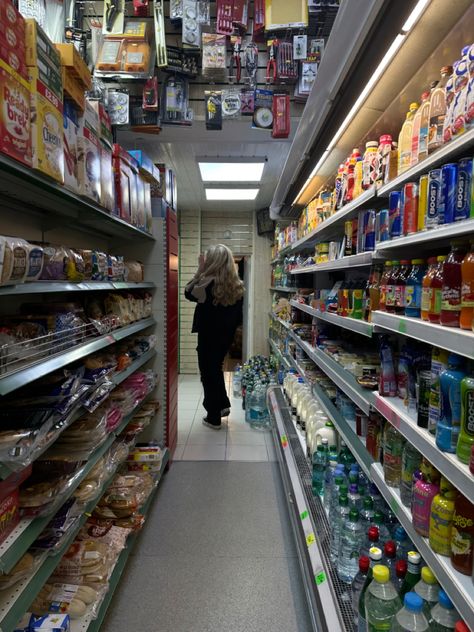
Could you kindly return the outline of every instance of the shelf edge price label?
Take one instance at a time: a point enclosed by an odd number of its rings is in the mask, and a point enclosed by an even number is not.
[[[303,522],[304,519],[308,518],[309,514],[307,510],[305,510],[300,514],[300,518]]]
[[[316,538],[313,532],[310,533],[310,534],[306,536],[306,541],[307,547],[311,546],[316,540]]]
[[[315,575],[315,581],[318,586],[326,581],[326,573],[323,571],[321,571],[321,572]]]
[[[399,323],[398,330],[401,333],[406,333],[407,325],[406,326],[406,321],[402,319]]]
[[[397,499],[394,497],[392,497],[389,504],[391,509],[395,515],[399,515],[398,514],[399,507]]]
[[[281,438],[281,444],[283,448],[287,448],[288,444],[287,436],[286,435],[282,435]]]

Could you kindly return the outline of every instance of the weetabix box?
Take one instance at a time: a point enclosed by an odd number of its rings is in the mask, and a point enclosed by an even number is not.
[[[25,51],[26,55],[25,60],[28,67],[36,68],[40,65],[47,66],[50,72],[55,72],[60,83],[61,81],[61,63],[60,56],[54,45],[43,30],[34,19],[25,19]]]
[[[79,121],[79,133],[77,141],[78,151],[78,175],[80,191],[81,194],[90,198],[100,204],[101,192],[101,152],[99,134],[99,118],[97,113],[86,99],[84,112]]]
[[[0,59],[0,151],[28,166],[32,166],[32,159],[30,119],[31,106],[30,99],[30,84],[16,73],[4,62]]]

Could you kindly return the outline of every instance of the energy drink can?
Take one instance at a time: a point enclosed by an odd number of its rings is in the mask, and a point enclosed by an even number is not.
[[[392,238],[401,236],[400,209],[400,201],[401,193],[398,191],[392,191],[389,195],[389,223],[390,237]]]
[[[468,219],[474,216],[473,178],[473,158],[462,158],[458,163],[458,170],[456,192],[456,203],[454,215],[454,222]]]
[[[420,231],[425,229],[426,216],[428,204],[428,186],[429,178],[428,174],[425,174],[420,177],[418,185],[418,215],[417,230]]]
[[[367,211],[365,217],[364,216],[365,234],[364,251],[375,251],[376,225],[376,211],[372,209]]]
[[[441,193],[441,169],[434,169],[429,172],[428,177],[428,203],[426,217],[426,228],[429,229],[436,228],[440,222],[439,219],[439,209]]]
[[[419,373],[418,384],[417,383],[418,390],[417,401],[418,399],[417,425],[423,428],[428,428],[429,412],[429,403],[431,384],[431,370],[424,370]]]
[[[350,256],[355,253],[353,253],[353,224],[352,220],[350,220],[345,222],[344,226],[345,242],[345,250],[344,252],[345,256]]]
[[[390,239],[389,222],[389,209],[381,209],[378,214],[378,241],[381,242],[387,241]]]
[[[417,232],[418,212],[418,185],[412,181],[404,185],[403,192],[404,205],[403,216],[403,234],[405,235],[412,234]]]
[[[456,202],[456,193],[457,181],[458,165],[455,163],[449,163],[441,167],[441,191],[439,209],[439,224],[448,224],[454,222]]]

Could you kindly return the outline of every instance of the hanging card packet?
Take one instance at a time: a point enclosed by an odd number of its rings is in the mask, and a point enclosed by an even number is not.
[[[181,20],[183,16],[183,0],[171,0],[169,9],[170,13],[170,19],[173,20]]]
[[[233,22],[233,17],[234,5],[233,1],[229,0],[217,0],[217,8],[216,31],[217,33],[225,35],[229,35],[233,33],[234,29]]]
[[[198,13],[197,4],[196,0],[183,0],[182,36],[182,41],[184,45],[198,47],[200,46],[200,26],[197,19]]]
[[[236,118],[240,115],[241,107],[241,99],[240,92],[235,89],[222,90],[222,114],[224,119]]]
[[[273,99],[272,113],[273,117],[273,121],[272,138],[288,138],[290,131],[290,98],[288,94],[274,94]]]
[[[125,4],[125,0],[105,0],[104,5],[104,12],[103,25],[102,29],[104,34],[119,33],[123,33],[124,26]]]
[[[253,115],[255,107],[255,91],[252,89],[242,89],[240,94],[241,104],[241,115]]]
[[[295,35],[293,38],[293,58],[296,60],[306,59],[307,53],[307,35]]]
[[[157,56],[156,63],[157,67],[164,67],[168,64],[166,45],[165,23],[163,2],[156,0],[153,3],[153,12],[155,36],[156,52]]]
[[[272,90],[258,89],[255,92],[255,108],[252,123],[252,128],[270,130],[272,129],[273,121],[272,107],[273,103],[273,94]]]
[[[210,0],[198,0],[197,3],[198,14],[197,15],[197,20],[200,25],[210,25]]]
[[[222,130],[222,91],[205,91],[206,107],[206,130]]]

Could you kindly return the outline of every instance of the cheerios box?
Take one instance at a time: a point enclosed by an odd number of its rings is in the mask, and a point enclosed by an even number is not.
[[[30,123],[30,85],[9,66],[4,61],[0,60],[0,152],[5,154],[29,166],[32,165]]]

